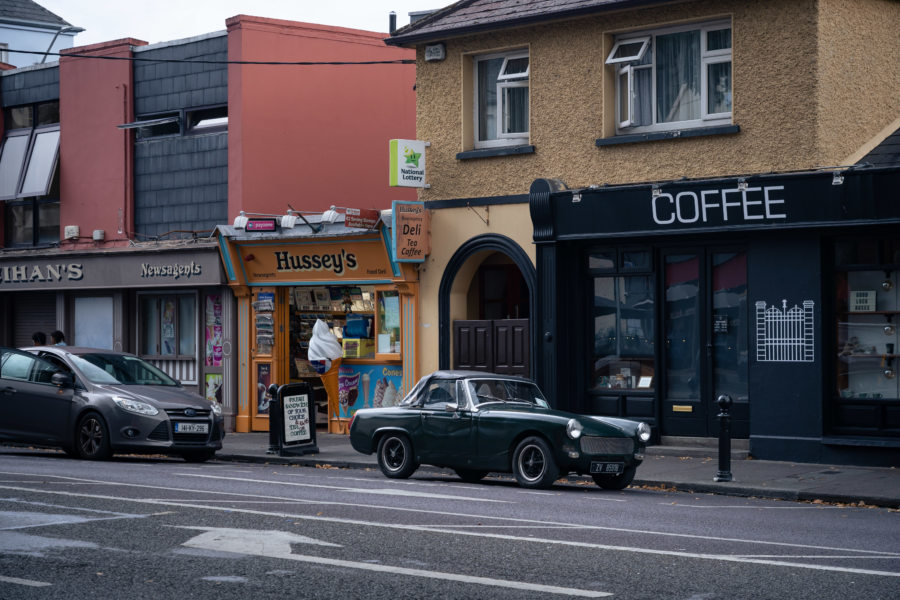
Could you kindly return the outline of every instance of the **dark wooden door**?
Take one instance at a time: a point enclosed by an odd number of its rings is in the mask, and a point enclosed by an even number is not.
[[[529,351],[529,319],[503,319],[501,320],[465,320],[453,321],[453,340],[454,354],[452,367],[458,369],[482,371],[530,377]]]

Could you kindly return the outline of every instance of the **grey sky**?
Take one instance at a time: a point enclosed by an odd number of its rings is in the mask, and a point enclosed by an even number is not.
[[[35,0],[41,5],[75,26],[86,29],[75,37],[75,45],[79,46],[117,39],[131,37],[154,43],[190,37],[225,29],[225,19],[238,14],[244,14],[382,32],[388,32],[389,14],[392,10],[397,13],[398,28],[409,23],[408,13],[438,8],[451,4],[453,0],[361,0],[339,1],[302,0],[148,0],[141,2],[122,0]]]

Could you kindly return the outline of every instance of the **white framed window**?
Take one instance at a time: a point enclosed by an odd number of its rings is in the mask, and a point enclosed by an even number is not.
[[[529,83],[530,67],[528,51],[519,51],[478,56],[474,58],[474,114],[475,148],[487,148],[527,144],[529,139]]]
[[[732,62],[731,24],[727,20],[696,25],[687,25],[617,36],[605,63],[615,68],[617,133],[636,133],[704,127],[732,123]]]

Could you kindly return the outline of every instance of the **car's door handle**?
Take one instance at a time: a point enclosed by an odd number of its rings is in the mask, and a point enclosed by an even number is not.
[[[18,393],[17,392],[16,388],[10,387],[5,387],[7,388],[3,388],[2,393],[5,395],[12,395],[16,393]]]

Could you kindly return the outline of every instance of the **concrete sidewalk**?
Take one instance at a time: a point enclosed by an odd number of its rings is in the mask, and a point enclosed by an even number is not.
[[[900,508],[900,468],[841,466],[756,460],[751,458],[734,458],[731,464],[732,482],[713,482],[718,469],[717,449],[713,448],[677,448],[651,445],[632,485],[658,487],[680,491],[801,501],[840,503]],[[233,433],[226,435],[222,450],[215,455],[218,460],[311,466],[329,466],[341,468],[378,468],[374,454],[366,456],[353,450],[346,435],[330,434],[320,430],[315,440],[319,453],[284,457],[269,453],[269,433]]]

